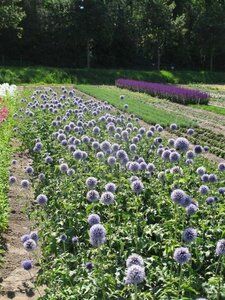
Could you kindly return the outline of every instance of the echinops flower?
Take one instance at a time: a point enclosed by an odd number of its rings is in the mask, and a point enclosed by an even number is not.
[[[89,232],[90,238],[90,242],[93,246],[98,247],[103,244],[105,243],[106,239],[106,231],[103,225],[99,224],[96,224],[91,227]]]
[[[177,248],[174,252],[174,253],[173,257],[176,262],[182,265],[182,264],[186,263],[191,259],[191,255],[188,249],[189,248],[183,247],[179,247],[181,248]]]
[[[145,278],[145,269],[142,267],[138,265],[133,265],[129,267],[126,272],[125,283],[128,284],[138,284],[142,282]]]
[[[87,220],[89,225],[92,226],[96,224],[99,224],[100,222],[100,216],[97,214],[91,214],[88,216],[88,220]]]

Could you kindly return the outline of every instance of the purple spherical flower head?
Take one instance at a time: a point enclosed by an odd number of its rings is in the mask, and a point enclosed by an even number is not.
[[[101,245],[105,242],[106,238],[106,231],[103,225],[99,224],[96,224],[91,227],[89,232],[90,238],[90,242],[93,246],[97,247]]]
[[[21,187],[25,189],[27,189],[29,186],[30,182],[29,181],[25,179],[26,180],[22,180],[21,183]]]
[[[204,183],[209,182],[209,175],[207,174],[205,174],[201,176],[201,179]]]
[[[29,167],[26,167],[25,172],[28,174],[33,174],[34,171],[32,167],[31,166],[27,166]]]
[[[109,166],[112,166],[116,164],[116,160],[115,157],[111,156],[109,157],[108,157],[107,161]]]
[[[37,196],[36,200],[39,205],[45,205],[47,203],[48,199],[46,195],[42,194],[41,194]]]
[[[67,175],[69,176],[73,176],[75,174],[75,170],[71,168],[70,167],[67,171]]]
[[[196,156],[195,155],[193,151],[189,150],[186,154],[186,158],[188,159],[192,159]]]
[[[214,174],[210,174],[209,177],[209,182],[214,183],[217,181],[217,176]]]
[[[105,186],[105,190],[108,192],[115,193],[115,192],[117,188],[115,184],[113,183],[107,183]]]
[[[44,173],[40,173],[38,177],[40,181],[46,180],[45,179],[45,174]]]
[[[23,244],[23,245],[26,251],[30,252],[31,251],[35,250],[37,247],[37,246],[36,242],[32,239],[30,239],[26,240]]]
[[[133,182],[138,180],[140,179],[136,176],[131,176],[130,178],[130,182]]]
[[[88,216],[88,220],[87,220],[90,226],[92,226],[96,224],[99,224],[100,222],[100,216],[97,214],[91,214]]]
[[[200,154],[204,151],[203,150],[202,146],[198,145],[197,144],[194,148],[194,153],[196,154]]]
[[[187,194],[182,200],[180,203],[181,205],[182,206],[186,208],[187,207],[192,203],[192,200]]]
[[[63,234],[59,236],[59,241],[61,242],[65,242],[67,239],[67,235],[65,234]]]
[[[86,186],[91,189],[92,189],[97,186],[98,180],[94,177],[90,177],[88,178],[87,178],[86,182]]]
[[[95,190],[91,190],[87,193],[86,198],[91,202],[96,202],[99,198],[99,193]]]
[[[97,159],[102,160],[104,159],[105,155],[104,153],[100,151],[100,152],[97,153],[96,156]]]
[[[66,173],[69,168],[67,164],[66,163],[62,163],[59,167],[61,172]]]
[[[223,172],[224,170],[225,172],[225,163],[222,162],[218,164],[218,170]]]
[[[178,162],[180,159],[180,154],[178,152],[174,151],[175,152],[171,152],[169,158],[171,162]]]
[[[171,124],[170,127],[171,130],[176,130],[177,128],[177,124],[173,123],[175,124]]]
[[[52,157],[48,155],[45,157],[45,163],[47,164],[51,164],[53,161]]]
[[[83,156],[83,155],[82,151],[78,149],[79,150],[74,151],[73,153],[73,157],[77,160],[82,160]]]
[[[222,239],[218,241],[216,247],[216,253],[218,256],[225,255],[225,239]]]
[[[189,248],[183,247],[179,247],[181,248],[177,248],[174,252],[174,253],[173,257],[176,262],[180,264],[182,264],[186,263],[191,259],[191,255],[188,249]]]
[[[209,204],[209,205],[214,203],[215,202],[215,198],[213,197],[209,197],[206,199],[206,203]]]
[[[192,204],[190,204],[190,205],[186,207],[186,211],[188,215],[192,215],[196,213],[198,211],[198,207],[196,205]]]
[[[202,185],[201,187],[200,185],[199,192],[203,195],[205,195],[209,193],[209,189],[208,186]]]
[[[225,188],[223,187],[219,187],[218,192],[223,195],[225,192]]]
[[[16,165],[17,164],[17,160],[13,159],[15,160],[12,160],[12,165]]]
[[[183,152],[187,152],[189,148],[189,141],[185,138],[177,138],[175,141],[174,145],[175,149],[180,151]]]
[[[38,236],[38,232],[36,231],[32,231],[30,234],[30,238],[32,239],[37,243],[39,237]]]
[[[79,238],[77,236],[73,236],[71,240],[73,244],[75,244],[79,242]]]
[[[94,269],[94,264],[91,262],[87,262],[85,265],[85,266],[88,272],[89,270],[89,272],[92,271],[93,267]]]
[[[144,268],[138,265],[132,265],[132,266],[128,268],[126,272],[125,283],[128,284],[138,284],[142,282],[145,278],[145,272]]]
[[[192,135],[193,135],[194,131],[192,128],[190,128],[187,130],[187,134]]]
[[[143,183],[139,180],[135,180],[137,181],[134,181],[131,183],[131,187],[132,191],[136,193],[137,194],[141,193],[143,191],[144,187]]]
[[[28,259],[21,262],[23,263],[21,264],[24,269],[25,270],[29,271],[32,267],[32,261]]]
[[[184,191],[180,189],[178,189],[174,190],[171,194],[171,199],[176,203],[180,203],[178,204],[184,203],[187,197],[187,196]]]
[[[129,256],[126,262],[126,264],[127,268],[131,267],[133,265],[138,265],[142,267],[144,267],[144,261],[142,257],[140,255],[136,254],[133,254]]]
[[[113,204],[115,200],[114,197],[113,193],[109,192],[104,192],[101,196],[100,200],[103,204],[108,205]]]
[[[138,172],[140,170],[140,166],[138,162],[130,162],[129,167],[129,171],[134,172]]]
[[[196,172],[198,172],[196,173],[200,176],[203,176],[206,172],[206,171],[205,167],[199,167]]]
[[[166,150],[162,152],[161,158],[165,161],[169,161],[170,159],[170,154],[171,154],[170,150]]]
[[[192,242],[196,239],[197,235],[197,231],[193,228],[188,228],[184,230],[182,235],[183,241],[188,242],[186,243],[190,243]]]
[[[148,170],[146,171],[153,172],[155,171],[155,165],[153,163],[149,163],[146,168]]]
[[[15,176],[10,176],[9,179],[9,184],[15,184],[17,180]]]
[[[20,239],[22,243],[24,243],[28,240],[31,239],[30,235],[26,234],[22,236],[21,237]]]

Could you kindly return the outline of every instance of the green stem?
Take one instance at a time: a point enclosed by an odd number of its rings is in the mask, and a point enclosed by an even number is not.
[[[219,300],[221,295],[221,286],[223,282],[223,278],[222,274],[223,270],[223,260],[221,255],[220,260],[220,267],[219,280],[219,284],[217,296],[217,300]]]
[[[138,291],[137,284],[134,285],[135,292],[134,296],[134,300],[137,300],[138,298]]]
[[[181,284],[183,275],[183,271],[182,264],[180,266],[179,280],[178,295],[178,299],[180,299],[180,294],[182,294],[181,291]]]

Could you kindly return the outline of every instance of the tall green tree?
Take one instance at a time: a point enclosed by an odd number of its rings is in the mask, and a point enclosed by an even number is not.
[[[165,51],[168,44],[172,43],[176,35],[182,28],[184,24],[184,16],[182,15],[175,18],[174,15],[175,3],[168,0],[145,0],[139,4],[139,8],[137,16],[139,25],[141,29],[141,38],[140,42],[142,47],[151,52],[152,48],[156,54],[156,61],[157,69],[160,70],[161,62],[161,56]]]
[[[21,6],[21,0],[3,0],[1,1],[0,10],[0,30],[8,28],[12,28],[21,30],[20,24],[25,14],[22,7]]]
[[[196,12],[199,12],[196,15],[196,20],[194,26],[194,32],[193,32],[195,40],[199,48],[201,54],[207,56],[209,59],[209,68],[211,71],[213,70],[214,60],[217,55],[221,53],[225,53],[225,2],[222,0],[203,0],[201,1],[196,1]]]

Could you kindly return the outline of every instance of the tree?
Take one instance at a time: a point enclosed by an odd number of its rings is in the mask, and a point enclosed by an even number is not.
[[[138,22],[141,29],[141,46],[149,50],[153,48],[156,53],[157,61],[157,69],[160,70],[161,62],[161,57],[168,43],[171,43],[176,35],[177,32],[181,30],[181,29],[184,24],[183,15],[174,18],[175,3],[168,0],[145,0],[139,5]]]
[[[1,3],[2,1],[0,8],[0,30],[5,29],[12,28],[20,30],[23,28],[19,27],[19,26],[25,14],[21,6],[21,0],[2,0]]]
[[[209,68],[211,72],[213,70],[214,60],[215,56],[219,53],[224,52],[225,38],[225,5],[224,1],[218,0],[209,1],[211,0],[206,0],[204,1],[199,1],[198,6],[198,15],[196,15],[196,19],[194,27],[194,37],[197,44],[201,53],[209,57]]]

